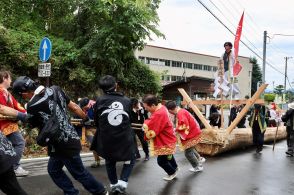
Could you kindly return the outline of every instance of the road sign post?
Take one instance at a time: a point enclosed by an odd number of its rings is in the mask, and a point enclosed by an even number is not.
[[[45,38],[43,38],[40,44],[39,53],[39,57],[40,61],[45,62],[47,62],[49,59],[51,55],[51,51],[52,47],[51,42],[46,36]]]
[[[41,77],[46,77],[46,86],[49,86],[49,78],[51,75],[51,65],[50,63],[46,63],[49,59],[51,55],[51,51],[52,47],[51,41],[46,37],[44,37],[41,42],[40,44],[39,51],[39,58],[41,62],[44,62],[38,65],[38,76]]]
[[[38,77],[50,77],[51,75],[51,63],[40,63],[38,66]]]

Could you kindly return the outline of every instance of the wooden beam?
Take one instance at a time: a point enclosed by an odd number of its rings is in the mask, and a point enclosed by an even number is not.
[[[226,104],[230,104],[230,100],[195,100],[194,99],[193,104],[198,105],[210,105],[214,104],[217,105]],[[245,103],[249,100],[243,99],[241,100],[232,100],[232,104],[236,105],[247,104]],[[265,104],[265,101],[262,99],[257,99],[255,103],[256,104]],[[182,101],[182,105],[186,105],[187,103],[186,101]]]
[[[197,106],[194,105],[191,99],[183,88],[178,88],[178,90],[181,94],[182,95],[184,100],[189,103],[187,105],[192,108],[195,113],[204,125],[206,129],[212,129],[212,128],[209,123],[208,123],[206,119],[199,110]]]
[[[249,99],[244,107],[234,120],[231,124],[227,129],[227,134],[230,134],[240,121],[247,112],[252,105],[256,102],[257,98],[259,98],[259,97],[264,91],[268,85],[269,84],[262,84],[252,97],[252,98]]]

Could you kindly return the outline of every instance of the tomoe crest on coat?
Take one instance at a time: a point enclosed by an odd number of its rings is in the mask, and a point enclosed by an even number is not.
[[[127,115],[125,116],[129,117],[128,113],[124,111],[124,109],[123,105],[119,102],[113,102],[109,107],[109,108],[102,112],[101,117],[104,114],[108,114],[107,118],[110,125],[115,126],[117,126],[121,124],[123,120],[123,115]]]

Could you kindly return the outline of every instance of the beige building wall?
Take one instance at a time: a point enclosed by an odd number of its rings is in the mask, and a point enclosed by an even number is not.
[[[221,56],[214,56],[196,53],[178,50],[160,47],[148,45],[141,51],[136,51],[135,53],[136,57],[149,66],[153,70],[163,75],[162,80],[164,84],[176,81],[182,79],[182,76],[190,77],[191,76],[196,76],[208,78],[214,78],[214,75],[217,69],[217,63]],[[239,87],[241,92],[240,98],[244,98],[248,94],[250,97],[251,89],[251,85],[252,65],[249,61],[248,57],[239,57],[239,61],[243,66],[243,67],[237,78],[238,78]],[[172,67],[177,66],[179,67]]]

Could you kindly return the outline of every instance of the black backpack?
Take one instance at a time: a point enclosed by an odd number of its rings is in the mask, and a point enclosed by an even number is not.
[[[57,91],[52,87],[53,91],[53,99],[54,103],[52,112],[51,116],[44,126],[40,131],[36,139],[38,145],[43,146],[47,146],[50,144],[57,142],[60,135],[60,124],[58,120],[58,118],[56,114],[57,98],[57,94],[56,96]]]

